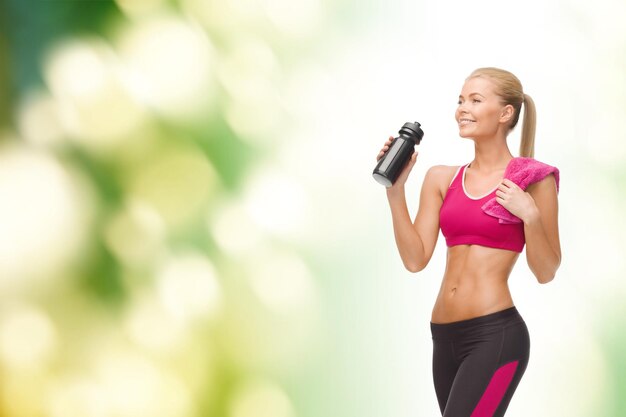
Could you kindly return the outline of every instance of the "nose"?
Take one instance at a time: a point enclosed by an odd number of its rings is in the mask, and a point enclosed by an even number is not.
[[[459,104],[456,112],[457,117],[460,117],[465,115],[468,114],[468,113],[464,105],[465,104]]]

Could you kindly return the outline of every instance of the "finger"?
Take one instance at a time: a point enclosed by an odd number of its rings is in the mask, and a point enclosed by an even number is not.
[[[380,151],[376,158],[377,161],[380,160],[389,149],[389,146],[385,145]]]
[[[502,185],[503,184],[511,188],[519,188],[516,183],[506,178],[505,177],[502,181]]]
[[[503,180],[498,187],[499,189],[503,190],[507,190],[511,188],[509,185],[504,182],[504,180]]]
[[[504,192],[508,191],[509,189],[509,187],[502,183],[497,187],[497,190]]]
[[[503,199],[505,196],[506,195],[504,191],[498,190],[497,190],[495,194],[496,194],[496,197]]]

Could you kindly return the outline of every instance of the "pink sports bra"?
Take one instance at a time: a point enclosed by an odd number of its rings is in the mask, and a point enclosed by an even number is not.
[[[467,165],[459,167],[449,187],[440,210],[440,226],[448,247],[467,244],[475,244],[489,247],[521,252],[525,244],[524,227],[523,223],[507,224],[500,224],[498,218],[486,214],[480,207],[495,196],[496,188],[487,194],[480,197],[469,196],[465,189],[464,182]]]

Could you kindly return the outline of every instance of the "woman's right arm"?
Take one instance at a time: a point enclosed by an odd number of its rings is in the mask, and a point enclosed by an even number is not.
[[[443,201],[442,188],[441,184],[447,184],[451,177],[450,167],[442,166],[431,167],[427,172],[421,189],[419,207],[414,222],[411,221],[406,201],[405,190],[405,184],[409,174],[416,162],[417,153],[414,153],[406,167],[402,171],[393,185],[386,190],[391,211],[396,244],[403,263],[407,270],[414,272],[418,272],[424,269],[432,257],[439,233],[439,211]],[[390,137],[376,157],[379,161],[392,143],[394,137]]]
[[[387,189],[387,196],[391,211],[396,244],[403,263],[407,270],[414,272],[418,272],[424,269],[432,257],[439,233],[439,211],[443,201],[440,184],[448,177],[448,167],[440,166],[434,166],[428,170],[424,179],[420,194],[419,208],[414,221],[411,221],[406,202],[404,183],[406,179],[401,183],[401,178],[391,187]],[[407,167],[408,172],[415,163],[416,156],[415,154]]]

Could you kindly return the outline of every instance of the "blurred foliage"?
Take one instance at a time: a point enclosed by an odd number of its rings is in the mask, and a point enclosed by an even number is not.
[[[293,416],[306,391],[297,375],[313,363],[320,351],[316,291],[307,262],[283,240],[254,224],[249,198],[250,169],[271,152],[261,139],[277,132],[270,128],[258,133],[248,127],[242,135],[233,129],[233,103],[239,104],[238,121],[255,116],[255,104],[233,96],[233,90],[263,98],[279,85],[261,78],[247,90],[245,72],[236,77],[222,69],[233,43],[231,27],[211,27],[212,10],[229,10],[229,6],[213,2],[142,1],[39,1],[3,0],[0,9],[0,87],[4,93],[0,102],[1,141],[0,195],[4,196],[0,258],[0,279],[8,302],[0,314],[1,415],[66,417],[137,416]],[[247,17],[244,10],[232,8],[250,25],[237,28],[238,35],[252,30],[258,52],[276,60],[280,35],[263,39],[255,25],[268,26],[262,16]],[[210,15],[202,24],[187,17],[195,8]],[[258,237],[237,253],[250,232]],[[171,65],[177,80],[157,65]],[[287,121],[283,109],[273,108],[278,118]],[[161,54],[150,49],[161,43],[165,49]],[[168,63],[167,51],[179,55]],[[295,367],[305,354],[309,360]],[[11,250],[17,239],[25,242]],[[184,67],[176,59],[189,60]],[[160,32],[149,25],[162,25]]]
[[[7,95],[3,103],[14,103],[22,91],[34,85],[41,85],[43,81],[41,71],[42,59],[49,45],[60,38],[87,33],[101,33],[105,31],[108,22],[122,17],[114,1],[110,0],[86,1],[65,1],[61,0],[41,1],[34,3],[17,0],[2,0],[0,4],[1,42],[0,49],[3,57],[2,76],[6,76],[8,81],[3,90]]]

